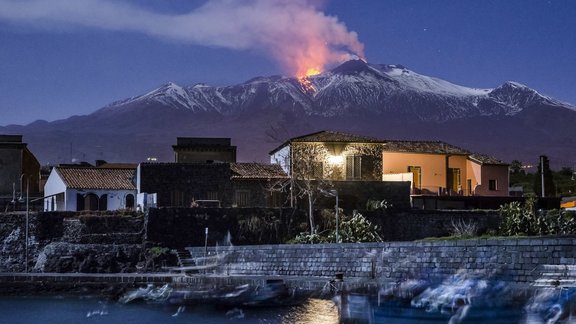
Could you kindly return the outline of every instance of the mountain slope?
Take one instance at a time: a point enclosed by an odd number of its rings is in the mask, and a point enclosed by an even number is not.
[[[443,80],[419,74],[400,65],[370,64],[358,60],[347,62],[330,71],[308,78],[301,83],[298,79],[278,76],[258,77],[241,84],[224,87],[213,87],[201,84],[185,87],[170,83],[142,95],[115,102],[87,116],[77,116],[54,122],[36,122],[26,126],[12,126],[0,128],[0,132],[22,133],[32,149],[44,163],[68,162],[72,159],[93,160],[97,158],[113,161],[140,161],[152,155],[163,160],[172,160],[171,146],[177,136],[197,136],[232,137],[234,143],[239,146],[239,158],[246,161],[267,161],[266,153],[287,138],[322,129],[332,129],[392,139],[438,139],[484,153],[492,154],[504,160],[520,159],[527,162],[537,160],[539,154],[548,154],[553,163],[571,166],[576,160],[576,154],[567,149],[575,144],[576,111],[574,107],[545,96],[516,82],[507,82],[493,89],[476,89],[459,86]]]

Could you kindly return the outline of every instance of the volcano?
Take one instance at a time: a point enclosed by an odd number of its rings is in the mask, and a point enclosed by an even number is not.
[[[576,107],[546,96],[518,82],[507,82],[493,89],[478,89],[461,86],[436,78],[419,74],[401,65],[371,64],[353,59],[331,70],[306,78],[307,88],[296,78],[280,76],[257,77],[240,84],[223,87],[214,87],[202,84],[185,86],[169,83],[142,95],[114,102],[90,114],[51,122],[37,121],[25,126],[11,125],[0,128],[0,133],[23,133],[26,142],[42,163],[69,163],[73,160],[92,161],[99,158],[109,161],[138,162],[154,156],[161,161],[171,161],[173,157],[171,147],[178,136],[205,137],[231,137],[234,145],[238,146],[238,156],[240,161],[268,161],[267,152],[289,138],[324,129],[348,132],[387,139],[440,140],[481,153],[493,155],[504,161],[520,160],[527,164],[538,159],[538,155],[547,154],[554,166],[572,166],[576,160],[576,151],[572,150],[576,143]]]

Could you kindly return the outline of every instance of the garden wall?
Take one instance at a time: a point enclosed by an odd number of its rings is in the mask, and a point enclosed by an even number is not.
[[[209,254],[228,252],[228,263],[217,271],[222,274],[235,275],[251,275],[310,276],[333,277],[338,273],[343,273],[344,277],[371,278],[396,281],[410,278],[430,280],[441,280],[462,270],[490,275],[496,275],[504,279],[516,282],[531,282],[540,276],[541,265],[573,265],[576,261],[576,238],[532,238],[530,239],[484,239],[407,242],[328,244],[304,245],[277,245],[235,246],[229,249],[210,247]],[[189,248],[193,256],[204,256],[204,247]]]

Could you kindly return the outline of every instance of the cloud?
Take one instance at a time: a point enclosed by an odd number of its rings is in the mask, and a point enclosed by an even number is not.
[[[191,12],[176,15],[156,12],[118,0],[0,0],[0,21],[15,24],[24,24],[44,28],[67,28],[72,26],[117,31],[125,31],[143,33],[154,37],[197,45],[220,47],[239,50],[253,49],[269,54],[288,72],[301,75],[309,68],[323,69],[328,65],[341,62],[355,55],[363,57],[363,44],[359,42],[357,34],[348,30],[346,26],[335,17],[327,15],[318,8],[318,1],[310,0],[211,0]]]

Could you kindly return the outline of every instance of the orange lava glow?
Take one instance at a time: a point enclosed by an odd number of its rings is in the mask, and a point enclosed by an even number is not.
[[[305,76],[310,76],[317,75],[321,73],[321,70],[318,68],[314,68],[308,68],[306,71]]]
[[[293,70],[304,92],[312,93],[317,91],[310,79],[310,77],[317,75],[325,71],[327,67],[345,62],[352,59],[364,59],[362,54],[358,55],[352,54],[351,52],[334,50],[325,42],[320,38],[312,37],[299,46],[289,48],[292,55],[283,56],[284,64],[288,70]],[[360,44],[358,53],[362,53]]]
[[[297,78],[302,88],[305,92],[311,93],[316,92],[316,89],[310,80],[307,76],[302,76],[304,77],[299,77]]]

